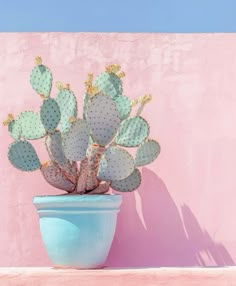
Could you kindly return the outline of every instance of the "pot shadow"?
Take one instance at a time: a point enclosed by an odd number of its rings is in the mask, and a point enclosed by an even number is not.
[[[203,266],[219,266],[234,265],[234,261],[225,247],[220,243],[215,242],[211,237],[208,232],[201,227],[191,210],[187,205],[183,205],[180,212],[162,180],[153,172],[147,168],[143,168],[142,173],[142,184],[136,192],[123,194],[123,201],[118,219],[116,232],[108,259],[106,264],[110,267],[159,267],[164,266],[168,267]]]

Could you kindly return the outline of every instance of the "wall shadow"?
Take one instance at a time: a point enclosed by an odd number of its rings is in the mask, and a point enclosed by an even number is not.
[[[224,246],[220,243],[215,242],[210,236],[208,232],[201,227],[191,210],[187,205],[183,205],[180,211],[169,193],[163,181],[153,172],[147,168],[143,168],[142,173],[143,180],[141,186],[136,192],[123,195],[123,202],[119,216],[116,233],[110,253],[107,262],[107,266],[120,267],[147,267],[176,266],[180,267],[191,266],[219,266],[234,265],[234,261]]]

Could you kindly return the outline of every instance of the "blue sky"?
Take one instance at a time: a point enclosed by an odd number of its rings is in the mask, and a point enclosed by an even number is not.
[[[211,32],[236,32],[236,0],[135,0],[55,0],[0,0],[0,31],[33,31],[37,32],[44,31],[57,31],[78,32],[82,31],[107,32]]]

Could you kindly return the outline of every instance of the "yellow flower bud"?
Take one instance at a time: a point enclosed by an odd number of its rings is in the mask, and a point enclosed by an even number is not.
[[[3,124],[4,126],[8,126],[14,119],[14,118],[13,114],[8,114],[8,116],[6,120],[4,120]]]
[[[35,59],[35,64],[37,65],[41,65],[42,63],[42,58],[39,56],[38,55]]]

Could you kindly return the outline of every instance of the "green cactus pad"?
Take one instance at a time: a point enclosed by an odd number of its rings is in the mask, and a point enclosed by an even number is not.
[[[95,86],[97,86],[99,91],[114,98],[122,94],[123,89],[122,87],[122,83],[119,77],[113,73],[103,72],[103,73],[99,75],[96,79],[94,83]]]
[[[160,152],[160,147],[159,143],[153,140],[149,140],[145,142],[137,149],[135,157],[135,165],[138,166],[143,166],[148,164],[154,161],[158,156]]]
[[[66,159],[62,145],[62,140],[61,133],[58,131],[55,132],[46,136],[45,140],[45,144],[49,154],[51,160],[57,163],[61,166],[65,168],[68,166],[68,160]]]
[[[46,131],[41,121],[40,116],[38,113],[30,111],[24,111],[26,112],[22,112],[18,117],[17,122],[18,120],[21,127],[21,136],[26,139],[32,140],[41,138],[45,136],[46,135]]]
[[[52,162],[42,166],[41,168],[41,172],[44,178],[48,183],[54,187],[68,192],[72,192],[75,188],[75,185],[64,175],[62,171],[57,165]]]
[[[65,88],[60,90],[56,97],[56,100],[59,106],[61,114],[61,120],[59,126],[60,131],[63,133],[69,130],[69,129],[71,125],[71,122],[68,120],[72,117],[76,118],[77,116],[77,102],[76,98],[74,94],[71,90]]]
[[[19,140],[12,143],[9,147],[8,154],[8,158],[14,167],[23,171],[33,171],[39,169],[41,165],[38,157],[32,144],[28,142],[23,140]]]
[[[130,192],[135,190],[140,186],[141,182],[141,174],[139,170],[138,169],[134,169],[134,171],[126,178],[122,180],[115,180],[111,182],[111,186],[114,190],[122,192]]]
[[[126,147],[135,147],[142,143],[148,136],[149,134],[149,126],[146,120],[139,116],[134,116],[136,117],[129,118],[123,121],[122,122],[116,138],[116,143],[119,145]]]
[[[45,96],[45,97],[49,97],[52,85],[52,75],[50,71],[46,66],[42,65],[38,65],[36,66],[35,66],[31,73],[30,78],[30,82],[31,84],[33,89],[39,94],[41,94]]]
[[[21,126],[18,120],[13,120],[8,126],[8,130],[12,138],[16,140],[20,139],[22,131]]]
[[[109,96],[102,94],[98,94],[93,96],[89,102],[87,108],[87,116],[86,116],[88,124],[90,128],[91,134],[95,142],[102,146],[106,145],[112,140],[116,133],[119,127],[120,123],[119,113],[113,100]]]
[[[91,97],[88,93],[85,93],[83,99],[83,119],[86,120],[87,110],[87,106],[89,101]]]
[[[134,168],[134,161],[131,155],[125,150],[119,147],[109,147],[102,156],[99,166],[98,174],[98,178],[101,180],[107,181],[114,180],[121,180],[127,177],[133,172]]]
[[[129,98],[125,96],[119,96],[114,99],[114,100],[117,108],[119,112],[119,116],[121,120],[123,120],[127,118],[130,114],[131,110],[131,104]]]
[[[85,158],[89,142],[89,129],[87,124],[86,121],[85,121],[81,119],[77,119],[77,121],[73,123],[70,129],[67,133],[64,134],[63,141],[64,152],[67,159],[74,161],[79,161]]]
[[[50,132],[54,131],[58,124],[61,118],[60,108],[59,107],[56,101],[57,100],[51,99],[53,98],[49,98],[45,100],[44,100],[42,105],[40,109],[40,114],[41,120],[46,130]]]

